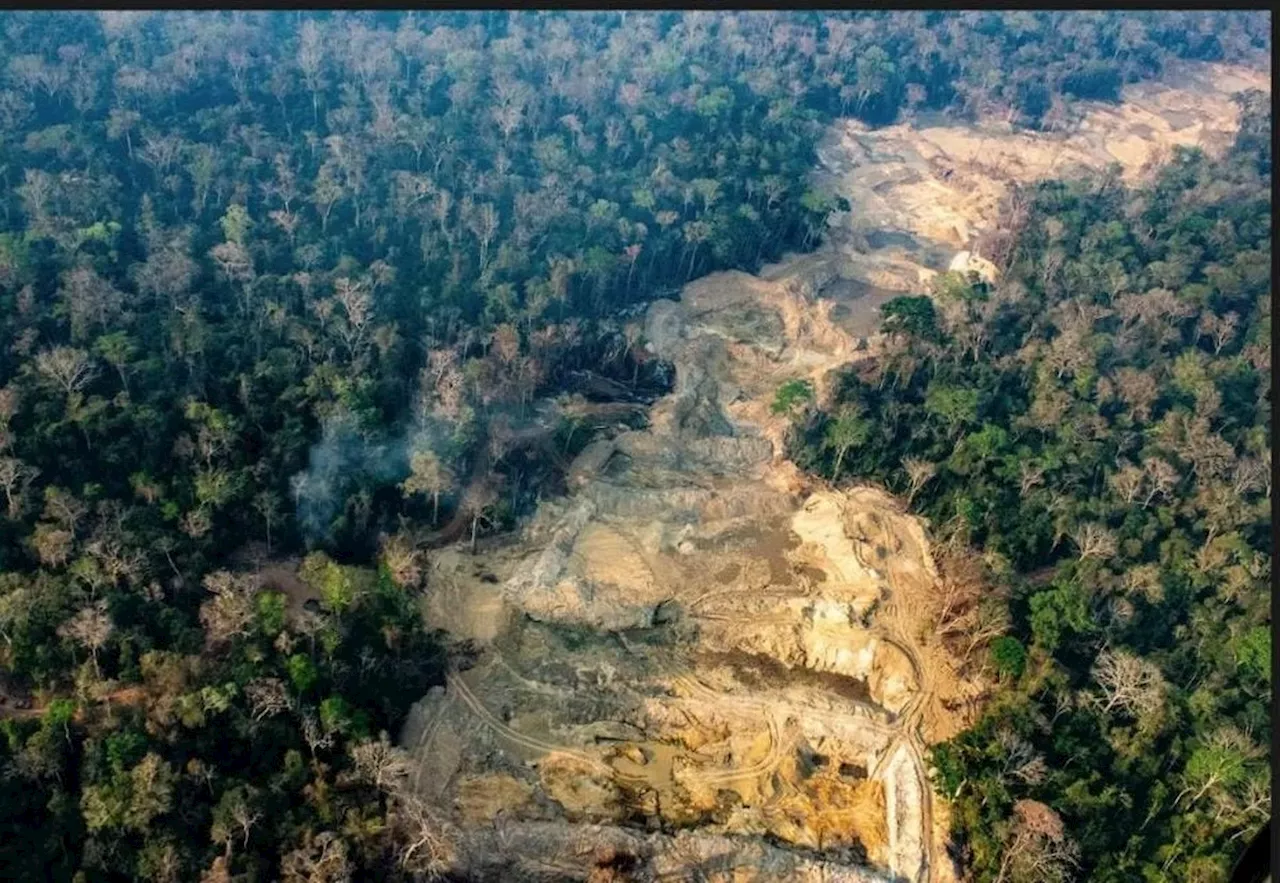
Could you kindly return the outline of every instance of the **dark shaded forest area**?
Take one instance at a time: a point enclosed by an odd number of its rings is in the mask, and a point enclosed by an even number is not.
[[[480,535],[510,526],[538,491],[522,433],[537,398],[573,385],[643,400],[671,382],[613,317],[715,268],[748,268],[816,242],[834,202],[805,187],[823,124],[844,113],[878,125],[924,109],[1050,128],[1067,122],[1075,98],[1115,99],[1122,84],[1158,75],[1168,60],[1236,58],[1268,48],[1268,20],[1243,13],[653,13],[0,13],[0,701],[0,878],[18,880],[418,880],[439,872],[448,853],[437,822],[406,786],[407,767],[385,737],[444,670],[443,651],[423,628],[417,607],[428,547],[452,524]],[[1158,346],[1187,352],[1142,413],[1175,433],[1154,456],[1177,471],[1180,439],[1215,437],[1238,457],[1267,458],[1256,343],[1265,338],[1256,262],[1268,234],[1242,159],[1230,168],[1244,200],[1205,184],[1206,162],[1188,157],[1145,202],[1153,244],[1111,231],[1132,202],[1114,183],[1096,205],[1066,186],[1037,196],[1035,217],[1063,215],[1051,247],[1032,222],[1022,244],[1026,305],[984,343],[996,353],[953,360],[944,338],[922,343],[942,376],[1006,385],[1012,414],[1035,386],[1005,351],[1051,333],[1028,317],[1036,298],[1056,304],[1076,252],[1135,269],[1147,255],[1172,251],[1154,282],[1220,324],[1152,325],[1140,316],[1123,359],[1153,360]],[[1194,798],[1170,793],[1133,849],[1105,842],[1116,863],[1165,843],[1186,880],[1192,856],[1224,854],[1235,817],[1200,808],[1205,795],[1244,794],[1257,758],[1215,773],[1222,746],[1266,744],[1254,713],[1258,683],[1223,688],[1189,651],[1194,638],[1221,654],[1266,653],[1256,632],[1260,516],[1225,515],[1206,542],[1195,497],[1170,484],[1125,524],[1090,497],[1012,531],[990,512],[1003,488],[998,455],[1009,444],[1061,457],[1053,443],[1004,421],[1006,438],[968,443],[966,504],[945,471],[918,499],[931,512],[964,510],[974,535],[1017,565],[1062,553],[1058,525],[1091,524],[1149,568],[1162,541],[1188,575],[1156,579],[1177,609],[1135,599],[1120,633],[1172,683],[1201,683],[1142,738],[1171,740],[1206,771]],[[1055,601],[1014,601],[1015,634],[1026,636],[1011,696],[1072,695],[1100,636],[1080,618],[1132,569],[1113,553],[1058,565]],[[976,869],[999,865],[992,819],[1018,791],[1006,791],[962,816]],[[1241,612],[1208,625],[1199,559],[1232,574]],[[1090,403],[1104,371],[1077,364],[1053,407],[1118,409]],[[982,729],[941,763],[946,775],[984,781]],[[1077,734],[1090,751],[1075,766],[1105,777],[1134,750]],[[298,579],[265,585],[244,562],[305,557]],[[1060,496],[1102,494],[1098,452]],[[1201,466],[1204,493],[1259,493]],[[1188,729],[1195,714],[1240,717],[1225,731]],[[904,408],[926,375],[896,370]],[[855,469],[899,481],[870,451]],[[960,401],[945,432],[957,438],[971,428]],[[1046,290],[1033,268],[1061,250]],[[1170,647],[1134,644],[1144,622]],[[1072,707],[1084,733],[1104,719]],[[571,425],[555,427],[560,450],[572,450]]]

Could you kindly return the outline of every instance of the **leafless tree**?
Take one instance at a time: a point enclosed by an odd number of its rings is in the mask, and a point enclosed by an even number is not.
[[[996,741],[1006,754],[1001,769],[1001,778],[1007,782],[1018,782],[1024,785],[1035,785],[1042,781],[1048,770],[1044,757],[1026,740],[1009,729],[1002,729],[997,732]]]
[[[266,553],[270,556],[272,548],[272,528],[277,522],[281,515],[281,502],[279,496],[271,490],[263,490],[256,494],[252,501],[253,510],[262,518],[265,529]]]
[[[236,637],[249,634],[254,620],[253,585],[247,578],[234,575],[226,571],[216,571],[205,577],[205,587],[214,597],[200,606],[200,620],[205,629],[207,640],[215,646],[232,640]]]
[[[37,372],[58,386],[69,396],[78,393],[96,377],[97,372],[90,355],[83,350],[71,347],[58,346],[37,354],[34,364]]]
[[[1231,491],[1237,495],[1243,497],[1253,492],[1261,490],[1265,492],[1265,497],[1269,500],[1271,492],[1271,471],[1266,460],[1255,457],[1246,457],[1237,460],[1232,472],[1231,481]]]
[[[1250,776],[1240,787],[1233,789],[1211,790],[1209,804],[1215,823],[1222,829],[1235,831],[1230,840],[1235,840],[1248,835],[1269,819],[1271,814],[1271,793],[1269,777],[1261,775]]]
[[[49,205],[54,193],[54,178],[48,172],[37,169],[26,169],[23,174],[25,182],[17,188],[18,194],[22,197],[27,211],[30,216],[33,230],[46,229],[49,225]]]
[[[400,846],[398,860],[403,868],[431,880],[442,877],[454,859],[454,847],[446,821],[421,798],[415,794],[401,791],[391,802],[389,818]]]
[[[1079,526],[1070,536],[1077,547],[1079,560],[1083,561],[1092,558],[1111,558],[1118,552],[1118,546],[1114,534],[1101,525],[1093,522],[1089,522]]]
[[[1126,463],[1108,478],[1112,488],[1124,503],[1132,505],[1138,497],[1146,481],[1146,475],[1143,470],[1130,463]]]
[[[85,545],[85,551],[100,567],[110,582],[114,584],[124,581],[132,583],[144,574],[144,556],[140,550],[126,545],[119,537],[103,536],[99,535]]]
[[[263,817],[260,811],[253,808],[247,799],[238,800],[232,807],[230,814],[231,819],[240,829],[243,847],[247,848],[251,830]]]
[[[200,883],[232,883],[233,879],[229,869],[229,861],[225,855],[219,855],[214,859],[209,868],[204,871],[200,878]]]
[[[498,231],[500,224],[500,217],[495,206],[490,203],[483,203],[465,215],[468,228],[476,235],[480,248],[479,260],[482,273],[488,265],[488,256],[489,248]]]
[[[1004,855],[994,883],[1062,883],[1070,878],[1079,861],[1078,848],[1067,835],[1061,819],[1052,809],[1042,803],[1026,799],[1016,802],[1006,839]]]
[[[1150,417],[1150,408],[1158,396],[1158,387],[1150,372],[1137,370],[1126,366],[1118,371],[1115,376],[1116,387],[1122,400],[1127,404],[1134,419],[1139,422],[1144,422]]]
[[[423,575],[423,553],[415,547],[404,534],[398,533],[383,538],[381,551],[383,560],[393,581],[402,588],[411,589],[420,587]]]
[[[177,135],[143,131],[142,146],[137,155],[145,163],[154,169],[157,177],[164,177],[179,158],[182,152],[182,139]]]
[[[438,506],[440,496],[451,488],[456,480],[453,473],[434,451],[427,449],[412,454],[410,465],[411,473],[401,484],[401,489],[408,495],[420,493],[431,495],[433,504],[433,524],[438,520]]]
[[[288,853],[283,857],[280,870],[282,883],[348,883],[351,879],[355,869],[349,857],[347,844],[339,835],[331,831],[326,831],[314,836],[308,836],[304,845]]]
[[[903,460],[902,465],[909,482],[907,502],[910,504],[919,490],[933,478],[936,473],[936,464],[922,459],[909,457]]]
[[[332,159],[327,159],[320,167],[312,190],[311,199],[317,210],[321,213],[322,227],[322,233],[327,233],[327,225],[333,209],[337,202],[345,196],[346,190],[336,177],[335,172],[336,165]]]
[[[179,529],[193,539],[199,539],[207,535],[212,528],[212,521],[208,511],[205,507],[201,506],[184,512],[179,522]]]
[[[468,487],[463,500],[463,507],[471,517],[471,550],[475,553],[478,526],[482,522],[489,523],[488,511],[498,500],[498,493],[489,480],[482,480],[474,482]]]
[[[1164,594],[1162,578],[1162,572],[1159,566],[1154,564],[1144,564],[1130,569],[1124,576],[1124,587],[1127,592],[1138,595],[1153,603],[1157,603],[1162,599]]]
[[[1095,358],[1090,342],[1092,334],[1090,324],[1075,312],[1063,314],[1058,320],[1060,333],[1049,344],[1044,355],[1044,363],[1055,372],[1057,379],[1073,376],[1080,371],[1093,365]]]
[[[1221,351],[1234,337],[1239,321],[1239,316],[1232,311],[1221,317],[1212,312],[1203,312],[1197,325],[1197,343],[1200,335],[1208,335],[1213,342],[1215,356],[1219,355]]]
[[[1157,712],[1164,703],[1165,681],[1158,667],[1153,663],[1126,651],[1106,649],[1099,654],[1090,673],[1099,690],[1094,700],[1104,713],[1116,711],[1136,717],[1143,717]]]
[[[0,488],[4,490],[7,506],[7,514],[10,519],[18,518],[23,510],[27,492],[31,484],[41,471],[37,468],[30,466],[13,457],[0,457]]]
[[[1142,505],[1144,509],[1149,507],[1151,503],[1157,496],[1168,497],[1171,491],[1175,489],[1181,478],[1175,467],[1162,458],[1152,457],[1143,461],[1142,468],[1149,481],[1147,494]]]
[[[307,19],[302,23],[296,60],[305,83],[312,96],[313,120],[318,122],[318,108],[322,69],[325,59],[325,42],[318,23],[313,19]]]
[[[105,600],[100,600],[90,606],[83,608],[58,628],[59,636],[72,640],[86,648],[90,654],[95,673],[100,678],[101,674],[96,655],[108,641],[114,630],[114,625],[107,611]]]
[[[65,303],[71,327],[72,342],[83,342],[93,327],[105,328],[121,313],[125,296],[109,282],[88,267],[77,267],[63,274],[58,294]]]
[[[1020,463],[1019,470],[1020,492],[1025,498],[1034,488],[1043,484],[1044,476],[1044,467],[1025,460]]]
[[[365,781],[384,791],[397,794],[403,787],[414,768],[413,761],[403,750],[392,744],[386,732],[382,732],[377,739],[364,740],[352,746],[350,750],[352,760],[356,773]]]
[[[38,522],[29,541],[41,562],[51,567],[60,567],[68,562],[74,543],[74,537],[71,532],[48,522]]]
[[[1217,433],[1210,428],[1209,420],[1198,414],[1187,426],[1184,440],[1177,450],[1178,455],[1191,464],[1192,470],[1198,479],[1216,479],[1226,476],[1235,461],[1235,449]]]
[[[301,219],[299,215],[287,209],[277,209],[269,212],[269,217],[287,236],[292,245],[295,241],[296,233]]]
[[[81,522],[89,511],[88,505],[82,500],[64,489],[49,485],[44,492],[45,504],[42,517],[53,521],[71,533],[76,534]]]
[[[978,649],[988,645],[1008,631],[1010,623],[1007,604],[1003,598],[995,594],[989,594],[976,605],[972,618],[964,655],[969,658]]]
[[[1192,501],[1195,507],[1202,515],[1201,521],[1206,531],[1205,545],[1209,546],[1218,535],[1227,533],[1236,528],[1242,520],[1244,513],[1240,498],[1227,484],[1209,483],[1199,487]]]
[[[310,711],[306,710],[302,712],[300,716],[304,738],[313,757],[321,749],[332,747],[334,743],[334,731],[326,725]]]
[[[977,608],[984,594],[984,574],[980,563],[973,555],[962,548],[958,548],[953,552],[940,554],[939,568],[941,575],[936,596],[936,608],[931,618],[937,635],[944,637],[953,634],[970,634],[977,617]]]
[[[262,812],[255,808],[252,801],[256,790],[251,787],[247,789],[238,788],[230,789],[224,798],[227,802],[225,816],[220,817],[216,816],[211,832],[211,839],[224,844],[225,850],[224,855],[229,861],[232,854],[232,841],[238,833],[242,843],[242,848],[247,849],[252,830],[263,818]]]
[[[245,685],[245,694],[250,704],[253,721],[260,721],[293,708],[293,701],[284,682],[276,678],[258,678]]]
[[[505,323],[495,329],[492,346],[494,353],[504,366],[510,366],[520,354],[520,340],[518,332],[514,325]]]
[[[255,273],[252,259],[246,247],[239,242],[225,241],[212,248],[209,253],[220,273],[229,281],[243,289],[255,279]]]

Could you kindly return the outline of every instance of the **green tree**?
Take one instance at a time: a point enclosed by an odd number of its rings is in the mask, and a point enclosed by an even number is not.
[[[979,394],[978,389],[966,388],[936,381],[929,385],[925,398],[924,405],[926,412],[942,420],[952,438],[958,436],[965,426],[976,421],[977,417]]]
[[[932,299],[927,296],[897,296],[880,307],[883,331],[888,334],[901,333],[927,341],[939,341],[941,333]]]
[[[1011,636],[1002,636],[994,641],[991,646],[991,657],[998,673],[1003,677],[1015,680],[1021,677],[1025,668],[1027,656],[1026,651],[1021,642]]]
[[[823,433],[824,446],[836,454],[831,476],[832,483],[838,481],[842,465],[848,451],[863,444],[870,433],[872,427],[858,408],[845,405],[825,427]]]
[[[791,419],[810,405],[814,399],[814,395],[811,383],[804,379],[795,379],[787,381],[780,386],[771,405],[771,413],[778,415],[784,415]]]

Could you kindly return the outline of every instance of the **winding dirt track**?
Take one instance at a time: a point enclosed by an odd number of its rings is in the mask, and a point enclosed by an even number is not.
[[[569,757],[616,781],[629,784],[646,784],[648,778],[623,773],[603,760],[572,747],[528,736],[504,723],[485,706],[457,671],[452,671],[447,678],[447,694],[436,714],[424,730],[417,747],[420,756],[429,752],[455,696],[487,728],[512,744],[535,752]],[[743,768],[723,770],[691,770],[683,774],[693,784],[713,786],[754,779],[772,773],[784,759],[788,745],[776,714],[768,702],[751,700],[714,690],[690,675],[675,675],[672,684],[689,694],[689,700],[700,700],[718,707],[729,707],[741,710],[744,715],[763,718],[768,729],[769,749],[764,757]],[[821,709],[807,709],[804,714],[844,722],[848,715]],[[866,726],[882,732],[894,733],[897,729],[868,719]],[[415,786],[419,786],[422,773],[420,768]]]
[[[868,777],[872,779],[883,777],[900,746],[906,745],[921,798],[921,826],[922,864],[914,881],[929,881],[934,863],[932,795],[925,764],[926,746],[919,730],[925,704],[932,696],[924,667],[912,642],[895,633],[889,625],[895,618],[888,616],[884,625],[870,629],[880,640],[900,650],[909,662],[920,689],[888,723],[878,720],[870,713],[883,712],[878,706],[846,699],[870,714],[857,725],[888,739]],[[764,719],[770,744],[764,757],[737,769],[685,769],[680,777],[692,786],[723,787],[773,774],[785,758],[791,741],[784,737],[783,724],[775,704],[767,700],[755,700],[717,690],[685,671],[671,675],[668,681],[677,693],[677,701],[693,703],[692,711],[708,707],[733,709],[752,719]],[[601,758],[576,748],[527,735],[506,724],[488,709],[456,670],[448,674],[446,696],[425,728],[417,746],[419,757],[427,755],[456,699],[481,725],[512,745],[538,754],[570,758],[611,781],[632,786],[652,785],[649,777],[625,773]],[[846,725],[849,721],[849,711],[805,707],[803,716]],[[891,613],[899,597],[894,569],[889,567],[885,576],[891,590],[886,612]],[[420,786],[423,767],[419,768],[415,786]],[[711,614],[697,618],[719,619]]]
[[[617,781],[630,784],[645,784],[648,778],[623,773],[602,760],[572,747],[554,743],[526,735],[502,722],[481,702],[457,671],[453,671],[447,677],[448,697],[457,696],[463,704],[486,727],[514,745],[537,752],[570,757]],[[769,731],[770,747],[766,757],[742,769],[708,772],[692,771],[685,775],[696,784],[710,785],[723,784],[758,777],[772,772],[782,760],[785,750],[781,731],[775,716],[761,703],[752,703],[734,699],[714,692],[690,678],[681,678],[680,682],[690,693],[699,694],[714,701],[727,701],[742,705],[751,711],[764,714]],[[424,731],[418,747],[420,753],[428,751],[447,712],[447,706],[442,705],[432,722]]]
[[[714,771],[690,773],[689,777],[702,784],[719,784],[747,780],[771,773],[775,770],[784,757],[785,749],[777,717],[768,707],[767,703],[745,700],[712,690],[695,678],[687,675],[677,675],[672,681],[690,693],[722,707],[728,705],[740,707],[749,712],[762,715],[768,727],[771,747],[765,757],[750,766],[736,770]]]
[[[456,671],[450,673],[447,680],[449,691],[456,694],[467,708],[488,728],[514,744],[534,751],[570,757],[583,763],[604,774],[610,774],[614,772],[610,766],[599,759],[570,747],[548,742],[523,734],[507,725],[488,710]]]

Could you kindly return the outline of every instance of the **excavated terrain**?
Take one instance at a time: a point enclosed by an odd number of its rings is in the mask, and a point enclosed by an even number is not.
[[[651,408],[649,427],[595,440],[571,464],[567,496],[545,502],[520,532],[472,556],[463,544],[434,552],[427,605],[429,622],[475,652],[414,708],[401,739],[417,760],[416,786],[456,827],[457,871],[482,879],[527,880],[917,881],[955,879],[945,853],[945,829],[925,764],[925,745],[949,737],[970,720],[983,691],[931,636],[924,619],[937,582],[926,526],[877,488],[833,490],[808,479],[783,458],[784,420],[768,411],[776,389],[788,378],[807,377],[822,397],[830,370],[875,354],[878,303],[900,291],[919,291],[990,223],[1008,183],[1119,161],[1129,176],[1174,142],[1222,149],[1236,124],[1230,91],[1265,83],[1264,74],[1205,66],[1173,86],[1135,86],[1122,106],[1093,108],[1078,131],[1058,136],[1014,134],[989,128],[895,126],[873,132],[848,121],[835,126],[822,146],[819,182],[851,200],[822,250],[765,269],[758,277],[732,271],[688,284],[679,301],[655,301],[641,320],[646,346],[676,366],[676,389]]]

